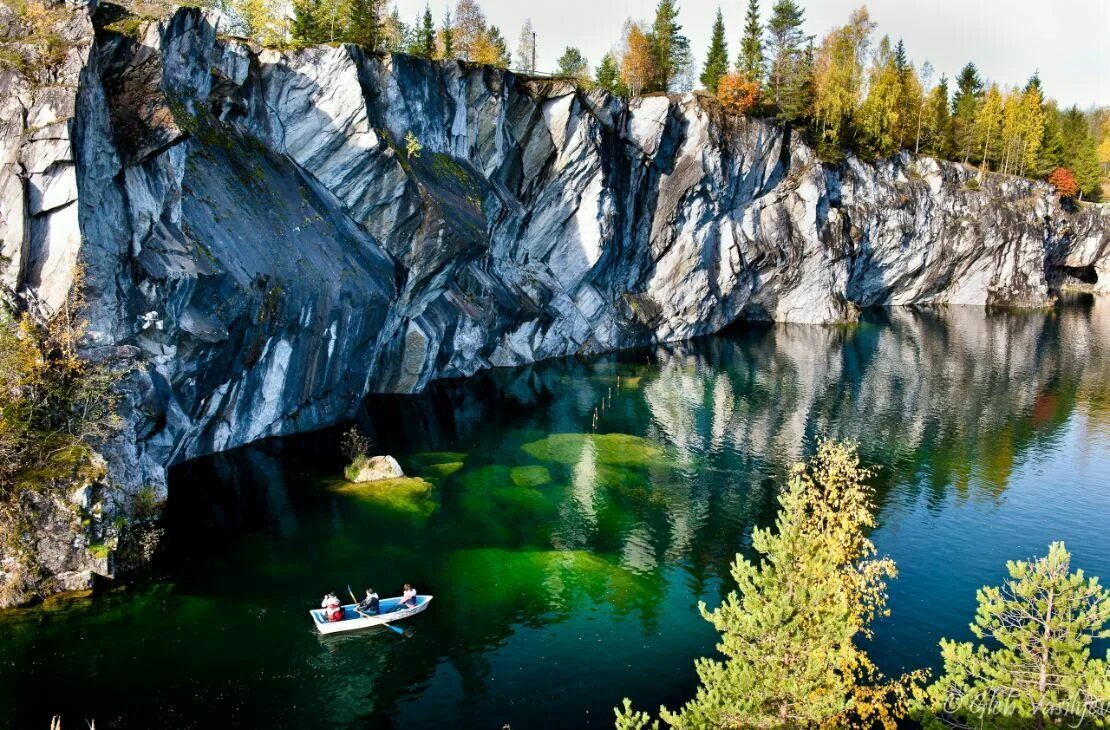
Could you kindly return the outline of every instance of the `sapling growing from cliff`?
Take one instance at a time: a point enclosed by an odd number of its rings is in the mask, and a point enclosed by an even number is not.
[[[6,311],[0,312],[0,552],[20,561],[13,572],[0,583],[0,605],[13,602],[11,592],[20,593],[23,576],[33,572],[34,557],[27,540],[35,528],[36,504],[50,504],[53,497],[104,477],[102,461],[95,457],[94,448],[119,429],[114,388],[116,377],[106,363],[90,361],[77,348],[88,326],[79,316],[83,306],[82,277],[79,269],[69,295],[58,311],[42,319]]]
[[[406,151],[406,156],[410,159],[414,159],[419,158],[422,150],[422,146],[415,134],[411,130],[407,132],[405,139]]]
[[[0,492],[0,503],[13,503],[21,489],[45,484],[72,476],[68,471],[86,459],[93,445],[112,433],[118,426],[113,388],[115,377],[106,364],[88,360],[78,352],[78,345],[88,326],[79,315],[83,307],[82,276],[78,270],[71,292],[59,310],[43,320],[37,320],[28,314],[0,313]]]

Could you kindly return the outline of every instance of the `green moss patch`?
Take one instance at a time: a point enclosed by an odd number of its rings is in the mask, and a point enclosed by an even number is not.
[[[439,464],[465,461],[467,454],[463,452],[435,451],[422,452],[411,455],[404,459],[405,465],[412,465],[413,468],[418,470],[433,465]]]
[[[448,462],[429,465],[420,469],[420,475],[428,479],[437,481],[445,479],[461,469],[465,465],[461,460],[454,462]]]
[[[513,467],[510,472],[510,478],[513,484],[520,487],[537,487],[545,485],[551,482],[551,476],[550,472],[546,467],[539,465]]]
[[[661,463],[665,454],[658,445],[647,439],[627,434],[600,434],[566,433],[553,435],[522,445],[522,451],[539,460],[573,466],[582,459],[584,450],[588,448],[593,449],[592,457],[597,464],[636,467],[646,467]]]
[[[395,512],[417,517],[429,517],[438,507],[432,495],[433,485],[424,479],[416,477],[404,477],[364,483],[342,482],[328,487],[332,492],[355,498],[362,502],[372,504]]]
[[[472,594],[477,604],[471,607],[485,610],[503,606],[520,606],[527,603],[544,610],[561,610],[586,600],[623,610],[657,600],[659,595],[650,577],[634,573],[597,554],[579,550],[520,550],[481,548],[454,552],[449,559],[448,570],[458,584],[482,586]]]

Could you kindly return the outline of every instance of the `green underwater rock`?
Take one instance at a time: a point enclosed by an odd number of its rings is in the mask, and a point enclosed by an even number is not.
[[[632,467],[648,467],[662,463],[665,454],[662,448],[650,440],[632,435],[615,433],[606,434],[564,433],[554,435],[522,445],[522,451],[539,460],[569,465],[574,465],[582,459],[584,449],[589,447],[593,449],[592,458],[599,464]]]
[[[417,477],[402,477],[363,483],[341,482],[331,485],[328,489],[334,493],[352,497],[362,502],[382,507],[395,512],[407,515],[426,518],[436,511],[438,505],[432,495],[433,487],[427,480]]]
[[[513,467],[510,472],[510,478],[514,485],[522,487],[537,487],[545,485],[551,482],[551,473],[546,467],[539,465],[529,465],[523,466]]]

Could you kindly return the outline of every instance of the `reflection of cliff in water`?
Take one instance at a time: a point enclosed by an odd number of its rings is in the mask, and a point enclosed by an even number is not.
[[[488,694],[493,656],[522,628],[569,624],[585,610],[634,617],[645,637],[672,623],[665,593],[705,597],[728,586],[728,563],[749,545],[751,527],[773,520],[776,489],[791,464],[805,457],[820,435],[858,440],[866,462],[880,466],[880,503],[894,484],[936,506],[946,497],[994,500],[1005,490],[1019,461],[1059,440],[1071,415],[1108,423],[1110,304],[1091,298],[1044,312],[989,312],[976,308],[873,310],[854,328],[830,328],[783,325],[743,330],[678,346],[496,371],[465,381],[437,384],[425,395],[371,399],[359,419],[378,451],[395,454],[409,472],[434,481],[430,503],[410,512],[332,492],[320,486],[343,468],[336,430],[266,442],[184,466],[175,473],[168,519],[170,572],[187,591],[192,570],[206,590],[243,591],[243,571],[261,573],[250,590],[279,603],[291,587],[343,587],[371,571],[386,586],[413,577],[445,596],[419,634],[404,644],[411,659],[384,672],[376,664],[359,673],[333,662],[328,643],[322,641],[318,669],[335,678],[323,693],[336,711],[352,720],[387,718],[449,666],[457,673],[465,708]]]
[[[1077,406],[1096,419],[1107,419],[1107,386],[1110,364],[1102,348],[1110,333],[1110,302],[1090,299],[1043,313],[953,307],[938,311],[899,309],[871,311],[860,326],[846,329],[782,325],[710,339],[685,348],[672,348],[659,355],[660,373],[644,388],[658,436],[672,444],[684,458],[692,461],[726,447],[780,469],[803,457],[818,436],[857,440],[867,460],[887,467],[884,479],[922,478],[939,490],[949,486],[965,492],[972,481],[986,491],[1004,489],[1016,456],[1039,439],[1050,438]]]

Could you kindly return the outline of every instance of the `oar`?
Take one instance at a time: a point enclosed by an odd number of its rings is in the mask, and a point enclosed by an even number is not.
[[[403,630],[388,623],[382,623],[385,627],[399,634],[399,635],[406,636]],[[359,603],[353,592],[350,585],[348,585],[348,590],[351,596],[353,601],[356,605]],[[356,607],[355,611],[361,615],[365,616],[365,614],[361,614]]]

